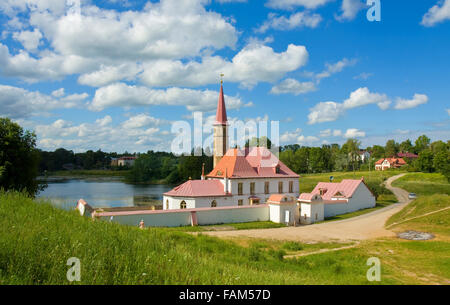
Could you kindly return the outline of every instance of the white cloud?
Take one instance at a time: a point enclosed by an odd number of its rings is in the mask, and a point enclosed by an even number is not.
[[[269,14],[268,19],[264,22],[262,26],[257,29],[256,28],[256,32],[263,33],[270,29],[281,30],[290,30],[298,28],[308,27],[312,28],[316,28],[322,20],[322,18],[319,14],[311,13],[308,11],[304,11],[302,12],[294,13],[288,17],[282,16],[272,13]]]
[[[65,95],[65,88],[59,88],[61,89],[54,90],[51,94],[52,96],[57,97],[61,97]]]
[[[266,4],[266,6],[277,9],[288,9],[288,10],[301,6],[310,9],[314,9],[327,3],[332,1],[334,0],[268,0]]]
[[[342,131],[340,130],[334,130],[333,133],[334,138],[335,137],[342,136]]]
[[[43,36],[39,30],[35,28],[33,31],[25,31],[17,32],[13,33],[13,38],[21,43],[24,47],[24,48],[30,52],[36,52],[41,40]]]
[[[446,109],[447,112],[450,117],[450,109]]]
[[[317,104],[312,108],[310,110],[308,117],[308,124],[313,124],[334,121],[344,113],[343,105],[335,102],[329,101],[327,102],[321,102]]]
[[[414,108],[422,104],[426,104],[427,103],[429,99],[427,95],[421,94],[415,94],[412,99],[409,100],[405,99],[398,98],[397,100],[394,108],[400,110]]]
[[[196,90],[176,88],[169,88],[165,90],[159,89],[151,89],[141,86],[130,86],[123,83],[117,83],[97,89],[94,97],[90,105],[90,110],[99,111],[109,107],[123,107],[138,106],[161,105],[184,106],[190,111],[210,111],[215,109],[217,105],[218,92],[209,90],[200,91]],[[236,97],[225,96],[227,105],[227,109],[235,109],[244,105],[240,98]]]
[[[41,93],[37,91],[29,91],[22,88],[14,87],[12,86],[0,85],[0,115],[13,118],[21,118],[39,115],[51,110],[65,108],[72,108],[78,106],[87,96],[87,94],[76,94],[60,99],[47,95]]]
[[[219,74],[224,73],[226,82],[239,82],[246,87],[251,87],[255,85],[259,82],[273,82],[281,78],[288,72],[294,71],[305,65],[308,59],[308,53],[305,47],[290,44],[285,52],[277,53],[270,47],[263,45],[252,45],[246,47],[233,57],[232,61],[228,61],[218,56],[208,57],[204,57],[202,62],[198,62],[192,61],[185,64],[181,61],[158,61],[150,63],[144,65],[144,71],[140,77],[141,81],[147,85],[160,87],[163,86],[196,86],[217,83]]]
[[[365,3],[364,5],[360,0],[344,0],[342,1],[341,10],[341,14],[334,17],[339,21],[353,20],[355,18],[359,11],[366,7]]]
[[[365,137],[365,132],[358,130],[360,129],[355,129],[353,128],[351,129],[347,129],[347,130],[344,135],[344,138],[358,138]]]
[[[380,109],[385,110],[389,107],[390,103],[391,103],[389,99],[385,94],[371,93],[368,88],[363,87],[356,90],[351,93],[349,98],[342,103],[338,103],[331,101],[325,102],[321,102],[315,105],[310,111],[308,118],[309,119],[308,124],[312,124],[335,121],[336,120],[345,113],[346,110],[371,104],[376,104]]]
[[[142,71],[141,67],[134,63],[129,64],[121,64],[117,66],[108,66],[102,65],[99,70],[81,75],[78,79],[78,83],[95,87],[99,87],[103,86],[122,80],[126,80],[130,81],[134,79],[138,73]]]
[[[381,109],[385,110],[389,106],[390,102],[389,98],[385,94],[371,93],[367,87],[363,87],[365,88],[360,88],[352,92],[347,100],[344,101],[343,106],[345,109],[349,109],[366,105],[371,104],[377,104]]]
[[[146,114],[141,114],[131,117],[126,121],[122,124],[124,128],[128,129],[143,128],[141,127],[152,126],[157,126],[161,125],[164,121],[160,119],[152,117]]]
[[[275,86],[273,86],[270,92],[273,94],[282,94],[291,93],[297,95],[306,93],[311,92],[316,90],[315,84],[312,82],[300,82],[294,79],[286,79],[280,83]]]
[[[450,19],[450,0],[445,0],[445,3],[444,1],[440,1],[435,5],[429,9],[429,10],[423,17],[421,24],[427,27],[430,27]]]
[[[280,136],[280,141],[283,143],[287,143],[296,141],[297,139],[301,134],[302,130],[301,128],[297,128],[297,129],[291,132],[287,131]]]
[[[322,72],[315,75],[316,78],[318,82],[323,79],[331,76],[334,74],[341,72],[344,68],[355,65],[357,61],[356,59],[349,59],[345,58],[333,64],[326,63],[326,68],[327,69]]]
[[[98,119],[94,122],[97,122],[95,123],[102,127],[110,125],[112,123],[112,119],[111,116],[107,115],[103,118]]]

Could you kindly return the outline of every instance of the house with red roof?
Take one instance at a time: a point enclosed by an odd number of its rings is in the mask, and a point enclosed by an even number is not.
[[[403,158],[385,158],[378,160],[375,164],[375,169],[378,170],[385,170],[393,168],[399,168],[407,164],[404,160]]]
[[[240,206],[265,204],[271,195],[276,194],[287,196],[295,201],[299,194],[299,175],[291,170],[268,149],[264,147],[253,147],[241,149],[228,149],[228,126],[223,87],[221,83],[216,115],[216,120],[214,124],[214,140],[213,151],[214,169],[208,174],[202,173],[202,180],[190,180],[163,194],[163,206],[164,210],[183,209],[189,209],[209,207]]]
[[[311,193],[303,193],[299,196],[298,201],[300,205],[300,222],[308,224],[323,220],[325,218],[348,213],[367,208],[372,208],[376,206],[376,198],[365,183],[363,177],[359,180],[345,179],[338,183],[334,183],[322,182],[318,183]]]

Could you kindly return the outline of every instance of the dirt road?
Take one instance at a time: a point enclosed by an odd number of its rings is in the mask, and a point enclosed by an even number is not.
[[[309,225],[304,226],[269,229],[240,230],[230,231],[203,232],[201,233],[219,237],[246,237],[270,239],[287,240],[306,242],[317,242],[338,241],[345,242],[355,240],[363,240],[382,237],[396,236],[395,234],[384,227],[385,223],[389,217],[399,211],[411,201],[408,198],[408,192],[402,189],[391,186],[391,183],[406,174],[402,174],[389,178],[386,182],[386,187],[392,191],[396,196],[399,202],[373,212],[344,220],[327,222],[319,224]]]

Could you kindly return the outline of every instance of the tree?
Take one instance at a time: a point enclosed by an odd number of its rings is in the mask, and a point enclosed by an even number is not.
[[[270,140],[267,137],[263,136],[259,138],[254,137],[251,139],[246,141],[245,146],[246,147],[265,147],[269,149],[271,149],[272,144]]]
[[[399,147],[398,143],[394,142],[396,141],[392,139],[390,140],[388,140],[385,147],[385,157],[389,158],[390,157],[394,157],[397,155],[399,148]]]
[[[343,145],[342,150],[343,153],[347,153],[349,159],[352,166],[352,170],[355,171],[358,166],[359,162],[360,161],[358,151],[359,153],[359,148],[361,144],[361,142],[356,139],[348,139],[346,143]]]
[[[412,143],[410,139],[408,139],[404,141],[399,145],[399,151],[402,152],[406,153],[407,152],[412,152],[413,148],[413,147]]]
[[[382,146],[378,145],[374,145],[371,150],[372,151],[371,156],[372,157],[376,159],[384,158],[385,156],[385,148]]]
[[[433,164],[433,154],[431,150],[430,149],[426,149],[426,150],[421,151],[417,160],[417,166],[420,171],[425,172],[431,173],[434,169]]]
[[[436,171],[442,173],[447,179],[450,183],[450,151],[439,151],[441,152],[436,153],[433,160],[433,165]]]
[[[425,135],[421,135],[415,142],[415,148],[414,146],[415,153],[419,154],[421,152],[429,147],[431,140]]]
[[[7,118],[0,118],[0,188],[7,190],[26,190],[30,195],[34,196],[40,188],[36,179],[38,173],[39,157],[39,153],[36,147],[36,135],[30,131],[24,131],[21,126]]]

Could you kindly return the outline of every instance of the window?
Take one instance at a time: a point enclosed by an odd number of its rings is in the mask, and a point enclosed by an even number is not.
[[[283,183],[281,180],[278,184],[278,193],[283,193]]]
[[[275,169],[275,173],[278,174],[280,173],[280,167],[278,164]]]
[[[216,200],[213,200],[211,203],[211,208],[213,208],[217,207],[217,203]]]
[[[289,193],[293,193],[293,185],[294,185],[293,181],[290,181],[289,184]]]
[[[166,200],[166,209],[169,209],[169,200]]]
[[[180,209],[186,209],[186,202],[183,200],[180,204]]]
[[[238,183],[238,195],[243,195],[243,183]]]
[[[267,180],[265,183],[264,189],[265,187],[265,194],[269,194],[269,188],[270,184]]]
[[[250,194],[253,195],[255,194],[255,182],[251,182],[250,185]]]
[[[238,201],[238,206],[242,206],[243,205],[243,201],[244,200],[240,199]]]

